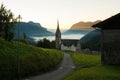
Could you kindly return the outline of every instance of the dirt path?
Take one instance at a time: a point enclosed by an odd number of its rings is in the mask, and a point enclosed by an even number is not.
[[[69,54],[64,53],[64,57],[62,62],[60,66],[57,70],[47,73],[45,73],[45,74],[32,77],[28,78],[30,79],[24,79],[27,80],[61,80],[66,76],[72,72],[74,70],[75,66]]]

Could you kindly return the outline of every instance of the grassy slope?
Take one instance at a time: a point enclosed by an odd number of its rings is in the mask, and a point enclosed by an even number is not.
[[[65,80],[120,80],[120,66],[110,65],[112,66],[107,66],[107,65],[105,66],[101,65],[100,56],[101,55],[97,55],[81,54],[72,54],[73,59],[76,65],[79,66],[85,65],[86,67],[81,68],[75,71],[67,77],[66,76]]]
[[[18,51],[18,43],[16,42],[8,42],[2,39],[0,39],[0,79],[6,78],[8,79],[12,79],[16,77],[17,77],[17,71],[18,67],[17,69],[18,59],[18,53],[20,54],[20,74],[22,77],[25,76],[34,75],[39,73],[43,73],[44,72],[52,69],[56,67],[59,63],[62,58],[62,56],[61,52],[56,50],[46,49],[36,47],[24,44],[21,43],[20,46],[20,50]]]

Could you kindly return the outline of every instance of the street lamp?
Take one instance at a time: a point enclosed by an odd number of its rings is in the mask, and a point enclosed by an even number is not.
[[[20,80],[20,23],[22,19],[20,15],[18,15],[18,17],[16,19],[18,23],[18,56],[17,54],[18,62],[18,66],[17,64],[18,70],[18,80]]]

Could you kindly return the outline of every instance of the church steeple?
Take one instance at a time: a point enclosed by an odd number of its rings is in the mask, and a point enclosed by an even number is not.
[[[56,33],[60,33],[61,34],[59,27],[59,20],[57,18],[57,28]]]
[[[57,20],[57,28],[56,32],[55,37],[56,49],[61,49],[61,34],[59,26],[59,20]]]

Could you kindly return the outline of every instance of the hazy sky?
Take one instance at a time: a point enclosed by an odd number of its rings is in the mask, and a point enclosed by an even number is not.
[[[57,19],[58,17],[60,24],[60,28],[63,29],[67,29],[71,27],[71,25],[77,22],[82,21],[88,21],[103,20],[107,18],[120,12],[120,0],[0,0],[0,3],[3,3],[5,5],[7,9],[11,9],[11,10],[14,14],[16,17],[20,14],[22,17],[22,21],[29,22],[27,21],[32,21],[36,22],[41,23],[42,26],[47,28],[50,29],[56,29]]]

